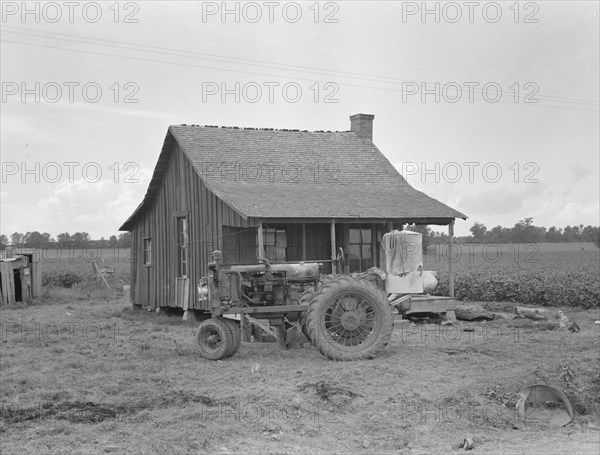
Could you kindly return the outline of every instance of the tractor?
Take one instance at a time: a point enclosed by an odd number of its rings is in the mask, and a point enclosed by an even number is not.
[[[382,352],[390,341],[394,325],[393,307],[410,311],[411,296],[423,292],[435,278],[422,270],[422,255],[418,247],[411,251],[405,247],[420,243],[420,234],[396,231],[385,235],[382,244],[386,258],[385,270],[373,268],[359,274],[345,275],[335,271],[344,269],[344,253],[340,247],[335,259],[289,263],[271,263],[268,259],[260,258],[258,263],[231,265],[222,263],[222,252],[213,251],[213,261],[208,264],[208,277],[198,285],[200,298],[207,301],[212,317],[201,322],[197,330],[196,341],[203,356],[208,359],[217,360],[232,356],[240,347],[242,336],[239,323],[230,317],[234,315],[246,315],[258,320],[269,320],[269,326],[275,326],[282,347],[290,333],[299,330],[328,360],[347,361],[373,358]],[[319,268],[326,262],[332,262],[332,275],[322,275]],[[418,236],[419,242],[414,242],[411,236]]]
[[[235,265],[224,265],[220,251],[214,251],[213,262],[208,264],[209,272],[207,282],[200,285],[202,298],[208,299],[212,317],[200,323],[197,331],[196,340],[202,355],[206,358],[216,360],[231,356],[238,350],[241,342],[241,332],[238,322],[225,316],[236,314],[246,314],[257,319],[266,319],[279,330],[280,340],[284,340],[289,331],[285,326],[296,326],[323,355],[332,360],[355,360],[375,357],[384,349],[390,340],[393,328],[392,308],[387,301],[386,294],[369,279],[373,275],[353,276],[338,274],[321,276],[320,266],[323,262],[272,263],[267,259],[261,258],[259,264]],[[329,261],[341,268],[344,254],[340,251],[336,259]]]

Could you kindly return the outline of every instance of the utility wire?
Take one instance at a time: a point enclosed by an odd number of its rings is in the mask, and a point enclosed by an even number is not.
[[[156,53],[160,54],[201,59],[241,65],[261,67],[286,71],[290,71],[290,68],[300,72],[323,75],[336,75],[350,78],[384,83],[413,82],[428,84],[428,82],[392,77],[374,75],[370,74],[349,72],[312,67],[284,64],[273,62],[205,53],[132,43],[68,34],[34,30],[29,28],[21,28],[9,26],[4,26],[4,32],[43,38],[57,39],[80,44],[89,44],[122,49]],[[600,101],[587,99],[562,97],[547,95],[535,95],[540,99],[557,100],[557,102],[597,105]],[[20,30],[32,31],[37,34],[24,33]],[[100,43],[108,43],[121,44],[126,46],[119,46]],[[83,39],[92,42],[86,43],[79,41]],[[69,38],[60,38],[56,36],[63,36]],[[51,36],[39,35],[41,33]],[[135,49],[129,46],[136,46]]]
[[[313,67],[278,63],[274,62],[213,54],[191,51],[119,41],[68,34],[34,30],[29,28],[21,28],[9,26],[3,27],[15,30],[4,30],[5,32],[47,38],[49,38],[38,33],[44,33],[54,39],[60,39],[81,44],[91,44],[145,52],[162,51],[168,52],[154,52],[161,54],[197,58],[229,63],[263,67],[272,69],[287,70],[292,69],[314,74],[327,75],[335,74],[344,77],[387,83],[404,82],[418,82],[428,84],[430,82],[395,77],[381,76],[371,74],[350,72]],[[585,104],[599,104],[600,100],[562,97],[547,95],[536,95],[540,98],[547,98]],[[124,46],[110,46],[101,44],[99,42],[126,45]],[[33,31],[38,35],[20,32],[20,30]],[[54,36],[62,36],[75,39],[55,38]],[[91,43],[82,43],[81,39],[91,41]],[[135,49],[128,46],[135,46]]]
[[[67,51],[88,54],[112,57],[156,63],[167,64],[205,69],[263,76],[268,77],[284,78],[311,82],[315,82],[313,79],[301,78],[289,76],[268,74],[223,68],[166,61],[140,57],[127,56],[115,54],[111,54],[88,50],[62,48],[60,47],[2,39],[0,39],[2,42]],[[565,107],[541,104],[539,103],[516,103],[513,101],[506,101],[500,100],[496,102],[508,104],[525,104],[532,106],[568,110],[576,110],[598,112],[594,109],[586,109],[574,107]],[[344,83],[340,83],[337,85],[352,87],[391,91],[402,93],[405,91],[386,87],[378,87]],[[480,100],[484,98],[475,95],[473,99]],[[512,96],[503,92],[501,97]],[[105,46],[122,48],[119,46],[101,45]],[[80,44],[95,44],[93,43],[84,43],[76,42]],[[128,50],[137,50],[139,49],[124,48]],[[232,62],[223,61],[227,64]],[[459,99],[463,98],[462,93]],[[275,70],[280,68],[271,68]],[[382,83],[387,81],[378,81]]]
[[[220,55],[153,46],[110,40],[84,37],[76,35],[71,35],[59,33],[43,32],[48,34],[64,36],[81,39],[91,40],[93,42],[85,43],[80,41],[54,37],[26,33],[8,30],[2,30],[5,32],[44,38],[58,39],[83,44],[91,44],[110,47],[169,55],[210,60],[234,64],[240,64],[282,70],[292,70],[316,74],[321,74],[325,73],[338,75],[359,76],[358,79],[369,80],[380,82],[395,82],[399,81],[410,82],[414,82],[414,80],[371,75],[310,67],[306,67],[272,62]],[[102,44],[94,42],[95,41],[127,45],[121,46]],[[165,51],[167,52],[158,52],[155,50]],[[130,46],[135,46],[135,48],[129,47]],[[382,80],[389,79],[389,81]]]

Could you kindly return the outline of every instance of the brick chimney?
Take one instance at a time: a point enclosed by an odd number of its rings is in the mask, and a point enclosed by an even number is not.
[[[368,114],[355,114],[350,117],[351,123],[351,131],[355,132],[360,138],[368,140],[372,142],[373,134],[373,123],[374,115]]]

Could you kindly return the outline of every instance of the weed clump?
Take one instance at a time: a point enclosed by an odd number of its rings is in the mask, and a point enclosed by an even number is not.
[[[52,271],[44,272],[42,275],[42,286],[59,287],[70,289],[76,284],[90,279],[91,277],[85,274],[80,273],[73,271],[64,271],[54,270]]]

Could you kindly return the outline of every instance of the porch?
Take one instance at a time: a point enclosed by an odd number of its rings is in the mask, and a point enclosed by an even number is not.
[[[348,274],[358,272],[363,272],[372,267],[384,268],[383,262],[385,257],[381,245],[381,240],[384,234],[394,229],[402,230],[404,224],[435,224],[448,225],[449,244],[449,257],[452,257],[452,249],[454,219],[416,220],[310,220],[306,219],[270,220],[259,220],[257,228],[238,228],[223,225],[222,259],[225,264],[251,264],[258,261],[257,253],[273,262],[324,261],[335,259],[339,247],[343,249],[345,257],[343,273]],[[449,260],[450,284],[450,297],[454,297],[453,263]],[[323,262],[323,273],[332,273],[332,262]]]

